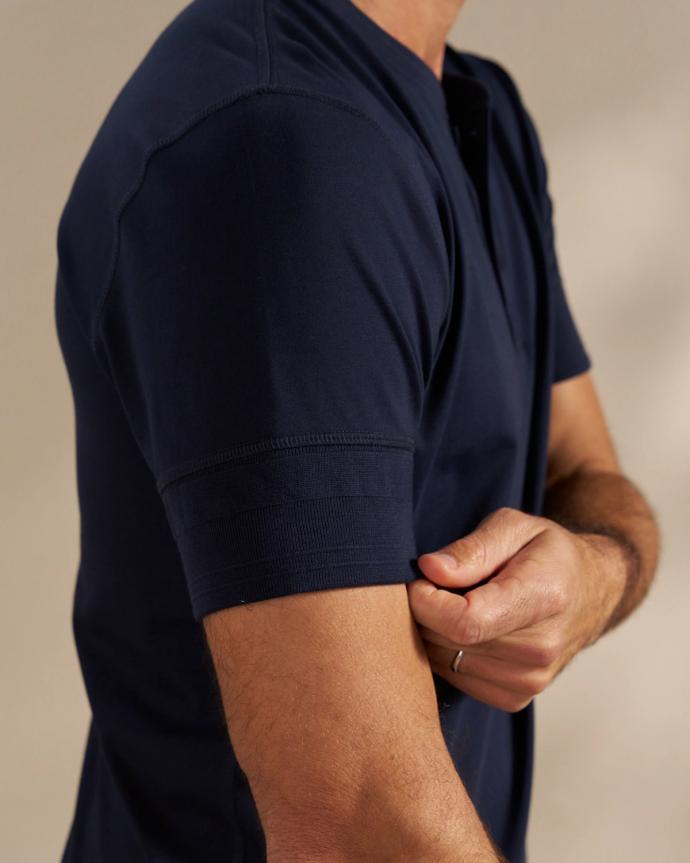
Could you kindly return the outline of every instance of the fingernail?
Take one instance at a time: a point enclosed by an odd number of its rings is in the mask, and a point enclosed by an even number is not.
[[[438,558],[443,564],[446,568],[451,569],[456,569],[459,565],[457,559],[451,555],[447,553],[443,552],[433,552],[434,556]]]

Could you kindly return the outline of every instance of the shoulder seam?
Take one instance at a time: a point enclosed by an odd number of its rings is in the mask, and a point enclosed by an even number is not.
[[[111,292],[119,260],[121,223],[127,208],[143,187],[149,164],[156,154],[173,145],[209,117],[244,100],[254,96],[277,94],[296,96],[322,102],[350,113],[366,121],[376,129],[394,151],[398,152],[395,144],[379,123],[360,108],[340,98],[297,87],[272,84],[260,84],[256,86],[243,88],[214,103],[203,108],[172,133],[156,141],[145,151],[137,176],[122,199],[115,212],[113,224],[114,241],[104,287],[95,307],[90,336],[91,348],[96,351],[106,304]]]

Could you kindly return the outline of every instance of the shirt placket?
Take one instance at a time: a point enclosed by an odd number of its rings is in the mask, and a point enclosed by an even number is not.
[[[491,130],[492,115],[489,95],[483,85],[460,76],[455,76],[449,86],[448,118],[459,155],[469,195],[472,201],[481,230],[490,267],[501,297],[513,343],[517,344],[517,336],[501,269],[501,252],[492,220],[491,203],[490,171],[492,139]]]

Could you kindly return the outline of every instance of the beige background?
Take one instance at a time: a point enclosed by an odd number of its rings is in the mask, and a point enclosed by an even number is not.
[[[529,837],[530,863],[606,863],[646,861],[677,863],[690,859],[689,523],[690,507],[690,285],[690,153],[689,82],[690,5],[687,1],[583,0],[573,4],[544,0],[469,0],[450,39],[455,45],[495,57],[512,71],[540,130],[551,173],[560,257],[571,305],[593,359],[594,372],[625,470],[644,490],[660,515],[665,541],[659,573],[647,602],[622,626],[579,657],[537,701],[538,735],[535,785]],[[152,40],[183,4],[180,0],[0,0],[0,97],[2,106],[0,246],[2,303],[2,601],[0,605],[1,729],[0,860],[7,863],[57,861],[72,813],[88,712],[70,629],[70,606],[78,554],[72,407],[52,320],[56,223],[74,173],[106,109]]]

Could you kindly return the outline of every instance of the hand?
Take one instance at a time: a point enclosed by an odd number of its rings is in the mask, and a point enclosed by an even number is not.
[[[474,698],[512,713],[526,707],[537,693],[542,692],[579,651],[597,640],[622,593],[625,573],[625,556],[615,540],[596,533],[573,533],[552,520],[503,507],[484,518],[473,532],[433,553],[420,554],[417,562],[426,577],[407,584],[408,598],[433,672]],[[465,650],[457,672],[451,671],[452,660],[459,649]]]

